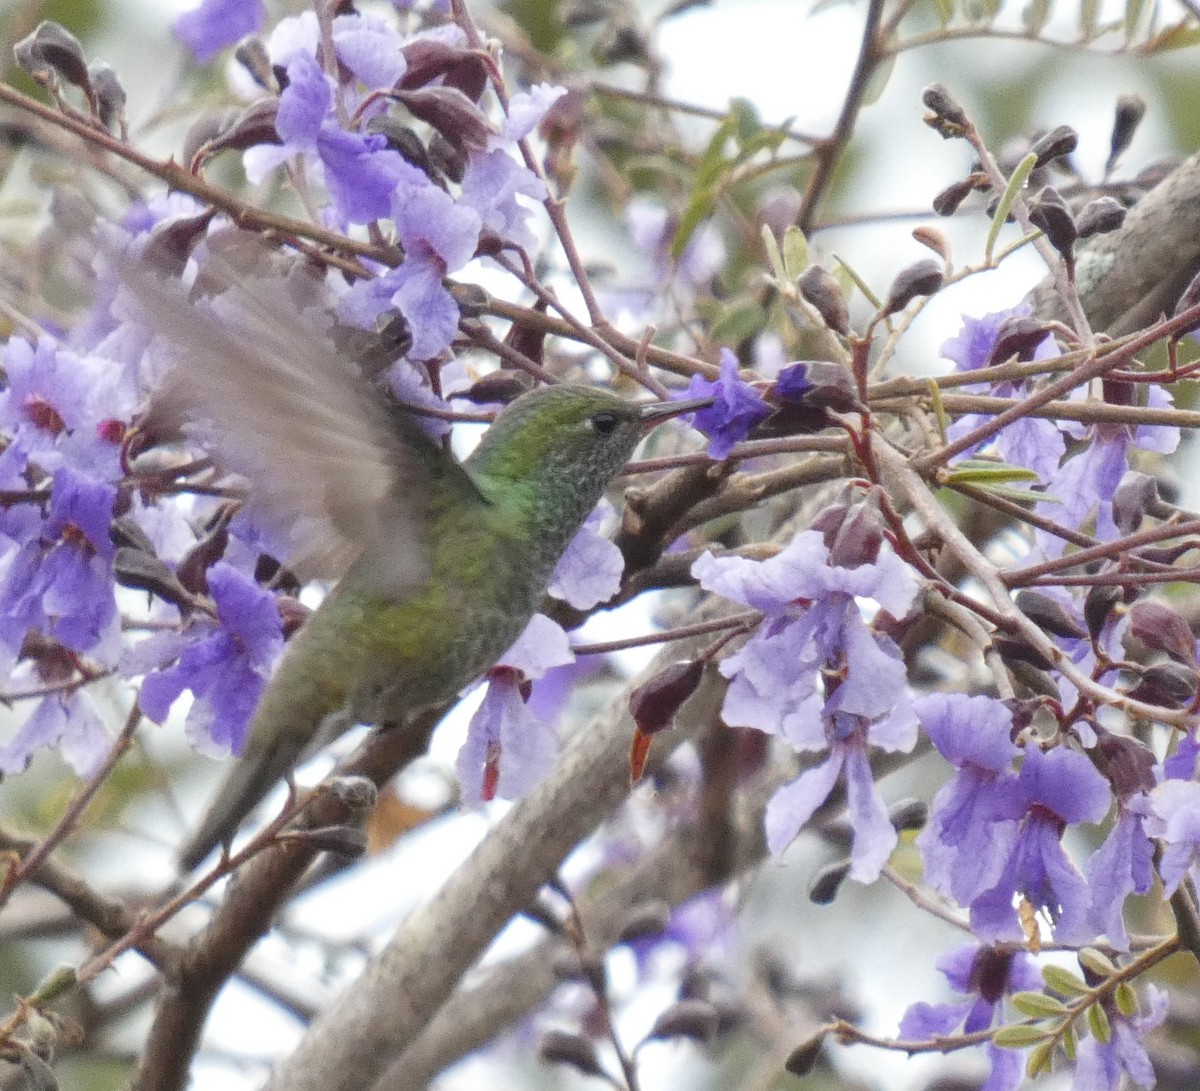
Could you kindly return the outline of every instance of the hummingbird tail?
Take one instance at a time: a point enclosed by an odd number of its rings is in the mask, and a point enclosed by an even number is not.
[[[276,783],[294,767],[300,751],[291,737],[275,738],[266,752],[256,754],[246,753],[237,759],[197,831],[179,852],[178,858],[181,870],[185,873],[195,869],[217,845],[229,846],[239,825]]]

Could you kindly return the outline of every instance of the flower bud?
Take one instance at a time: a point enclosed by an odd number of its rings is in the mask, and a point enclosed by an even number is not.
[[[1051,245],[1057,251],[1065,258],[1071,258],[1074,244],[1078,235],[1072,214],[1063,199],[1053,187],[1047,186],[1042,189],[1030,205],[1030,220],[1036,226],[1042,229]]]
[[[1022,590],[1015,597],[1016,606],[1040,629],[1053,636],[1080,639],[1087,637],[1086,631],[1061,604],[1048,596],[1032,590]]]
[[[676,1002],[661,1013],[647,1036],[647,1040],[656,1039],[686,1038],[703,1043],[711,1042],[716,1035],[719,1023],[719,1014],[713,1005],[703,1000],[687,999]]]
[[[941,264],[932,259],[925,259],[902,270],[895,278],[880,312],[880,317],[887,317],[901,310],[917,297],[932,295],[940,289],[944,281],[944,272]]]
[[[850,331],[847,305],[840,286],[832,275],[822,267],[814,265],[809,267],[799,279],[798,288],[802,297],[814,307],[827,327],[837,333],[847,337]]]
[[[1185,619],[1173,608],[1158,600],[1145,600],[1134,604],[1129,611],[1129,625],[1126,639],[1133,638],[1149,649],[1162,652],[1175,661],[1191,667],[1196,665],[1196,639]]]
[[[1149,475],[1133,470],[1125,472],[1114,494],[1112,514],[1115,524],[1122,535],[1128,535],[1139,529],[1148,511],[1158,500],[1157,480]]]
[[[1031,316],[1022,316],[1018,315],[1007,318],[1000,324],[992,350],[986,362],[987,366],[999,365],[1015,357],[1018,361],[1028,361],[1033,359],[1037,350],[1045,341],[1050,330],[1047,324]]]
[[[1127,693],[1133,699],[1170,708],[1186,708],[1192,704],[1197,694],[1198,682],[1196,671],[1179,663],[1168,662],[1149,667],[1143,672],[1137,685]]]
[[[1118,97],[1110,143],[1110,152],[1105,169],[1106,175],[1111,172],[1119,158],[1129,146],[1146,112],[1146,101],[1136,94],[1125,94]]]
[[[922,102],[932,112],[923,118],[924,122],[947,139],[961,136],[970,123],[966,113],[941,83],[934,83],[925,88],[922,94]]]
[[[1075,150],[1078,144],[1078,135],[1075,130],[1063,124],[1035,141],[1029,151],[1037,157],[1034,169],[1046,166],[1054,160],[1070,154]]]
[[[539,1043],[538,1050],[539,1056],[545,1061],[569,1066],[584,1074],[603,1077],[606,1075],[600,1063],[593,1043],[583,1035],[573,1032],[551,1029],[544,1033]]]
[[[1109,233],[1118,229],[1123,225],[1127,212],[1126,207],[1114,198],[1109,196],[1103,196],[1086,204],[1075,219],[1078,237],[1082,239],[1097,234]]]
[[[704,666],[704,660],[695,659],[680,661],[667,666],[630,693],[630,712],[642,735],[652,735],[669,728],[683,703],[694,693],[702,678]]]

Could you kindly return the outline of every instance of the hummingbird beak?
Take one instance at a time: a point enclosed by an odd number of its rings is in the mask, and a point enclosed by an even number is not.
[[[645,403],[640,407],[640,421],[647,428],[653,427],[666,420],[709,407],[714,404],[716,398],[710,396],[692,399]]]

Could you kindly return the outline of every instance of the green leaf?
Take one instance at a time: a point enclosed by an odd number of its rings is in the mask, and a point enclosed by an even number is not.
[[[692,195],[682,214],[670,247],[671,257],[676,260],[680,258],[692,236],[701,223],[711,215],[715,207],[718,191],[714,188],[698,188]]]
[[[1117,972],[1117,967],[1102,952],[1092,947],[1085,947],[1078,952],[1079,962],[1086,968],[1102,977],[1108,977]]]
[[[788,280],[782,255],[778,243],[770,226],[763,223],[760,234],[763,245],[774,279],[782,284]]]
[[[783,250],[784,266],[787,277],[791,282],[795,282],[804,273],[808,266],[808,246],[806,238],[802,230],[794,225],[787,228],[784,235]]]
[[[954,464],[953,468],[946,475],[945,480],[947,484],[965,483],[986,486],[1021,481],[1041,481],[1037,473],[1027,468],[996,461],[977,459],[967,459]]]
[[[713,323],[710,334],[712,341],[722,344],[740,344],[761,331],[764,323],[764,315],[761,307],[755,303],[742,301],[734,303],[722,309]]]
[[[869,106],[879,101],[883,94],[894,70],[899,54],[893,50],[885,58],[871,73],[863,93],[862,101],[864,105]]]
[[[1042,968],[1042,976],[1047,985],[1055,991],[1067,996],[1078,995],[1083,995],[1091,991],[1089,986],[1077,975],[1062,967],[1049,965]]]
[[[1135,990],[1128,982],[1122,982],[1114,992],[1114,1001],[1118,1011],[1127,1018],[1133,1017],[1138,1011],[1138,1002]]]
[[[954,0],[933,0],[934,7],[936,16],[940,24],[944,27],[953,19],[955,12],[955,5]]]
[[[736,97],[729,102],[729,115],[734,123],[734,135],[739,144],[754,140],[762,133],[763,128],[761,120],[755,107],[749,99]]]
[[[1061,1001],[1044,993],[1031,991],[1023,991],[1010,996],[1010,1002],[1015,1010],[1023,1015],[1034,1018],[1057,1016],[1067,1014],[1068,1009]]]
[[[877,310],[882,309],[882,303],[866,283],[853,268],[835,253],[834,258],[871,305]],[[846,293],[848,298],[850,294]]]
[[[992,1039],[994,1045],[1001,1048],[1022,1049],[1039,1043],[1047,1039],[1051,1033],[1047,1030],[1030,1024],[1017,1024],[1003,1027],[996,1031]]]
[[[1097,1003],[1090,1006],[1087,1010],[1087,1019],[1090,1030],[1097,1041],[1102,1044],[1107,1044],[1111,1039],[1111,1026],[1106,1013],[1101,1005]]]
[[[1077,1048],[1077,1040],[1073,1024],[1063,1028],[1060,1040],[1066,1057],[1069,1062],[1074,1063],[1076,1059]]]
[[[1003,227],[1014,203],[1024,186],[1037,161],[1036,155],[1031,152],[1024,157],[1014,170],[1000,199],[990,227],[985,246],[985,259],[990,264],[992,260],[995,244],[1001,228]]]
[[[1026,1063],[1026,1076],[1031,1079],[1043,1073],[1048,1073],[1052,1070],[1052,1066],[1055,1043],[1051,1041],[1046,1041],[1035,1047],[1030,1053]]]

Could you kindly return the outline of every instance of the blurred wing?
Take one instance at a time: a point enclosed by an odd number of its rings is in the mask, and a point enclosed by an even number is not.
[[[139,317],[168,345],[173,362],[161,393],[167,404],[194,410],[213,423],[212,445],[221,464],[251,479],[253,504],[294,546],[286,561],[300,576],[336,578],[365,550],[378,557],[380,589],[397,594],[429,577],[430,555],[426,532],[433,489],[474,489],[464,470],[423,435],[406,413],[388,407],[354,367],[337,356],[314,311],[297,303],[288,277],[246,274],[222,257],[209,255],[201,276],[212,296],[191,300],[179,283],[146,262],[114,258],[124,285],[138,303]]]

